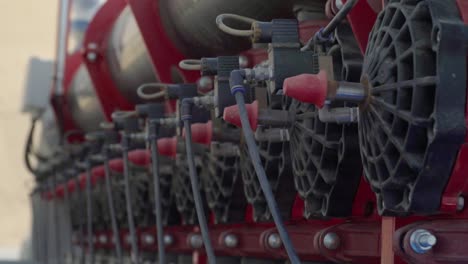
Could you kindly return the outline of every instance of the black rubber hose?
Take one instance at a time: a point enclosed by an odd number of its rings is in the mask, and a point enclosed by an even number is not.
[[[131,197],[130,189],[129,174],[129,161],[128,157],[129,139],[127,134],[125,133],[122,138],[122,148],[124,176],[125,193],[126,199],[126,204],[127,216],[129,228],[131,245],[132,255],[131,254],[132,259],[132,263],[139,264],[138,249],[137,238],[133,216],[132,210]]]
[[[329,36],[346,17],[347,16],[358,1],[359,0],[347,0],[345,4],[343,6],[328,24],[323,28],[322,33],[323,36]]]
[[[162,209],[161,198],[160,183],[159,166],[156,129],[157,131],[157,125],[154,120],[149,120],[148,125],[148,141],[150,142],[151,156],[152,170],[154,186],[154,197],[155,203],[156,223],[157,234],[158,252],[158,257],[159,263],[166,263],[165,252],[164,237],[164,233],[162,219]]]
[[[91,187],[91,168],[89,162],[90,161],[87,161],[86,170],[86,196],[87,218],[87,243],[88,247],[89,263],[94,263],[94,254],[93,233],[92,221],[93,215],[92,208]]]
[[[33,118],[31,121],[31,124],[27,139],[26,141],[24,153],[24,160],[26,167],[30,173],[36,176],[37,172],[38,171],[34,168],[32,166],[30,159],[31,150],[33,142],[33,137],[36,125],[38,119],[37,118]]]
[[[242,129],[252,163],[254,167],[263,192],[265,196],[267,203],[275,224],[291,263],[294,264],[301,264],[300,260],[297,254],[281,217],[280,211],[275,199],[269,182],[264,169],[262,165],[259,153],[258,146],[256,145],[255,138],[250,125],[243,92],[238,90],[234,92],[237,105],[238,105],[240,118],[241,119]]]
[[[211,242],[208,227],[203,205],[202,199],[198,182],[198,177],[195,165],[193,151],[192,147],[191,132],[191,123],[189,119],[184,118],[185,138],[186,146],[187,160],[189,168],[191,185],[197,214],[199,224],[203,240],[203,241],[209,264],[215,264],[216,260],[213,248]]]
[[[303,51],[310,50],[312,46],[316,43],[322,42],[330,37],[330,36],[333,32],[338,26],[346,17],[350,12],[359,0],[347,0],[347,1],[343,6],[328,24],[314,35],[314,36],[310,38],[306,44],[301,50]]]
[[[116,215],[113,200],[113,196],[111,188],[110,175],[109,157],[107,151],[109,150],[105,150],[104,159],[105,182],[105,185],[107,197],[109,209],[111,221],[111,225],[112,229],[117,261],[118,264],[122,264],[123,262],[121,245],[119,236],[119,232],[117,224]]]

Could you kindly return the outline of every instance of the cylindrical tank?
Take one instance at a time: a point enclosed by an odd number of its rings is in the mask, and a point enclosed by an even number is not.
[[[154,0],[159,2],[161,19],[168,35],[178,48],[189,58],[197,58],[211,56],[230,55],[248,49],[250,45],[249,39],[245,37],[237,37],[228,35],[217,28],[215,20],[218,15],[224,13],[230,13],[250,17],[262,21],[269,21],[275,18],[294,18],[293,7],[298,4],[305,5],[315,5],[318,3],[323,4],[326,0],[219,0]],[[234,23],[228,20],[226,24],[241,28],[249,28],[249,25]]]
[[[123,96],[133,103],[137,103],[141,102],[136,93],[136,90],[140,85],[145,83],[156,82],[157,80],[148,52],[134,17],[129,7],[126,7],[122,12],[116,21],[111,32],[108,42],[107,61],[110,72],[115,84]]]
[[[97,97],[94,86],[91,80],[90,76],[86,67],[82,64],[75,74],[70,84],[67,100],[72,117],[77,127],[86,132],[98,130],[101,122],[105,121],[105,117],[100,102]]]

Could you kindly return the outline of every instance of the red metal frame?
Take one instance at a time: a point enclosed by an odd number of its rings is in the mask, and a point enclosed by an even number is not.
[[[159,0],[128,0],[128,3],[132,10],[137,22],[151,58],[157,76],[161,82],[168,83],[172,83],[171,67],[176,67],[179,71],[186,82],[195,82],[199,77],[199,71],[185,71],[178,68],[178,63],[182,60],[186,58],[174,45],[166,33],[159,15],[160,11]]]
[[[119,91],[111,76],[109,67],[107,63],[106,52],[109,36],[115,21],[127,5],[125,0],[108,0],[98,11],[89,25],[85,35],[82,54],[84,62],[89,72],[92,81],[95,87],[97,96],[100,100],[103,111],[107,120],[111,120],[111,114],[116,110],[130,110],[134,107]],[[89,60],[87,55],[92,53],[96,56],[94,60]]]
[[[355,36],[362,53],[364,54],[367,46],[368,38],[377,17],[376,13],[371,7],[367,1],[359,0],[354,7],[347,17]]]

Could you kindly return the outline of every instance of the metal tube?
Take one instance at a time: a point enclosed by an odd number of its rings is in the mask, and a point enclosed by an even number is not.
[[[327,99],[333,100],[337,100],[351,102],[355,102],[357,103],[361,102],[366,99],[366,94],[364,89],[361,83],[343,82],[339,82],[337,87],[336,94]]]
[[[104,147],[104,161],[105,181],[105,185],[107,196],[108,203],[110,214],[112,230],[115,246],[117,261],[118,264],[123,264],[121,245],[120,243],[119,232],[117,224],[115,210],[113,200],[113,196],[111,188],[110,177],[109,157],[107,147]]]
[[[66,213],[68,214],[70,220],[68,224],[69,224],[70,234],[73,234],[73,229],[71,223],[72,216],[71,212],[72,208],[71,209],[70,195],[67,184],[65,184],[64,193],[64,197],[65,209],[68,209]],[[70,262],[73,263],[75,263],[74,262],[73,241],[71,239],[69,242],[69,252]]]
[[[65,66],[66,50],[67,44],[68,22],[68,17],[70,8],[70,4],[71,0],[61,0],[60,3],[59,16],[57,36],[56,66],[55,71],[55,96],[62,96],[64,92],[63,82]]]
[[[132,212],[131,195],[130,191],[129,168],[128,150],[129,148],[129,136],[125,131],[122,140],[123,165],[124,172],[124,176],[125,194],[126,200],[127,218],[129,227],[131,247],[132,253],[131,255],[132,263],[139,263],[138,252],[137,238],[136,234],[135,225]]]
[[[87,161],[86,168],[86,195],[87,217],[87,240],[88,248],[89,262],[87,263],[94,263],[94,254],[93,233],[92,221],[93,216],[92,209],[91,187],[91,166],[89,161]]]
[[[157,143],[157,137],[156,133],[157,125],[154,120],[149,120],[148,125],[148,140],[150,143],[151,153],[152,175],[153,173],[154,191],[155,208],[156,218],[157,237],[158,251],[158,255],[159,263],[166,263],[165,258],[165,254],[164,233],[162,219],[162,210],[161,199],[160,184],[159,165]]]
[[[357,107],[347,107],[331,108],[327,105],[326,105],[318,111],[320,121],[324,122],[325,123],[339,123],[337,124],[352,123],[357,122],[359,117],[359,111]]]

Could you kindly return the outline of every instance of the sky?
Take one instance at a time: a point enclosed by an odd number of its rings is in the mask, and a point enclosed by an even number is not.
[[[55,37],[57,13],[57,0],[0,0],[0,83],[1,87],[0,92],[0,208],[0,259],[11,259],[16,257],[22,245],[29,237],[31,218],[29,203],[29,194],[33,185],[33,177],[26,171],[23,161],[23,148],[29,124],[29,117],[21,112],[23,89],[29,58],[34,56],[44,59],[53,59],[55,50]]]

